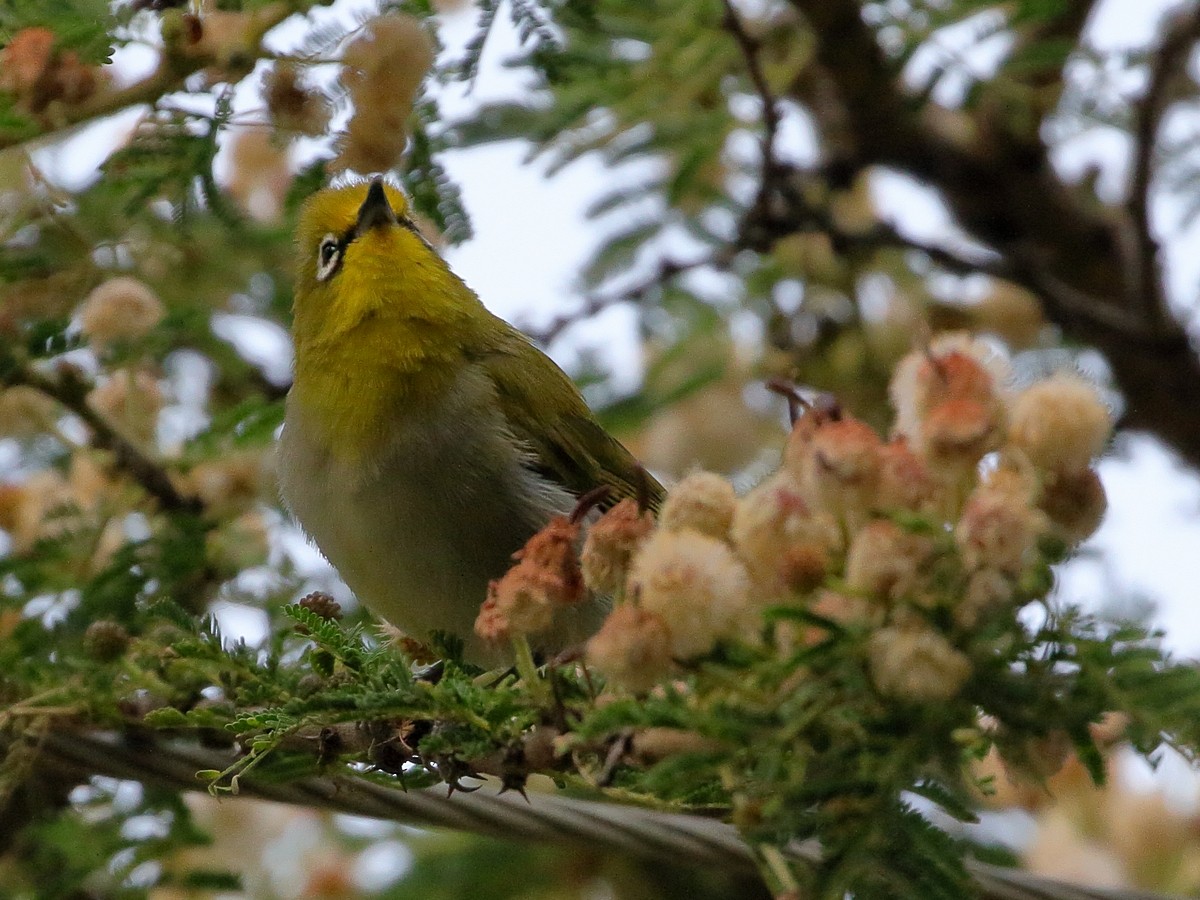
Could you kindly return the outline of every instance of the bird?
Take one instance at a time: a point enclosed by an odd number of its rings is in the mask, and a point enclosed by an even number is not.
[[[472,631],[490,580],[502,577],[517,550],[555,515],[569,512],[583,495],[596,491],[606,506],[631,496],[656,509],[665,491],[622,444],[604,429],[569,376],[515,327],[489,311],[417,229],[403,191],[379,178],[316,191],[303,205],[297,225],[293,316],[294,374],[278,444],[277,463],[282,499],[298,523],[365,607],[419,641],[437,629],[463,638],[468,660],[494,655]],[[604,619],[605,599],[592,598],[540,639],[539,649],[553,653],[587,637]]]

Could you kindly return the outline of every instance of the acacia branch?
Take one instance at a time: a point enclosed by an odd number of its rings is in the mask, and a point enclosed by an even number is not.
[[[33,389],[56,401],[83,421],[91,430],[91,442],[95,447],[112,452],[115,466],[129,475],[167,511],[200,512],[201,506],[197,499],[183,496],[175,487],[166,470],[123,435],[103,416],[93,409],[87,400],[87,384],[73,375],[61,374],[55,380],[27,366],[17,365],[0,375],[0,385],[23,386]]]
[[[1200,362],[1182,326],[1167,314],[1151,317],[1130,299],[1141,291],[1129,286],[1139,269],[1121,232],[1125,226],[1062,183],[1033,129],[1012,125],[988,105],[959,114],[976,116],[979,136],[966,138],[939,130],[935,118],[921,116],[921,104],[902,88],[895,63],[885,56],[857,0],[792,0],[817,38],[816,61],[839,93],[839,119],[827,127],[852,135],[854,165],[883,164],[899,169],[937,188],[962,227],[978,241],[996,250],[1043,299],[1047,318],[1061,328],[1066,338],[1098,348],[1111,364],[1116,384],[1128,400],[1122,427],[1153,432],[1195,466],[1200,466]],[[822,108],[811,108],[825,131]]]
[[[194,67],[181,68],[161,63],[150,76],[123,88],[105,90],[78,104],[63,106],[56,110],[56,116],[53,126],[43,131],[31,133],[25,129],[0,132],[0,150],[34,140],[39,139],[118,112],[130,107],[154,102],[163,95],[182,87],[186,78],[200,67],[198,60]]]
[[[547,324],[540,327],[524,326],[520,329],[532,340],[544,346],[551,343],[570,327],[618,305],[641,302],[654,292],[664,287],[680,274],[708,266],[722,268],[728,264],[730,254],[723,250],[689,261],[662,259],[653,274],[634,285],[612,295],[590,295],[580,307],[553,319]]]
[[[39,123],[45,126],[41,131],[32,133],[26,128],[0,132],[0,149],[48,137],[91,121],[109,116],[128,108],[144,104],[154,104],[166,95],[183,89],[189,76],[217,62],[211,52],[199,52],[194,45],[205,26],[203,19],[194,19],[193,26],[201,30],[190,38],[177,38],[163,55],[154,71],[145,78],[124,87],[102,90],[87,99],[75,104],[57,104],[52,116]],[[302,12],[310,3],[274,3],[252,13],[246,24],[245,44],[254,49],[255,58],[270,57],[270,53],[261,47],[261,40],[268,32],[295,12]]]
[[[540,793],[527,799],[511,793],[497,794],[489,789],[449,795],[441,788],[405,791],[399,786],[365,778],[344,776],[311,777],[282,782],[246,776],[240,780],[240,795],[421,826],[445,827],[483,835],[542,843],[574,844],[621,853],[652,862],[702,866],[749,874],[758,871],[753,854],[732,826],[712,819]],[[100,774],[180,790],[205,791],[206,785],[195,777],[198,770],[223,770],[234,760],[231,752],[141,738],[134,743],[111,733],[61,729],[30,738],[38,743],[38,771],[74,781]],[[1142,891],[1086,888],[968,859],[967,867],[983,900],[1170,900],[1166,896]],[[788,856],[799,862],[815,863],[821,850],[811,841],[789,847]]]
[[[1133,131],[1135,146],[1128,207],[1137,246],[1136,258],[1138,299],[1146,316],[1158,319],[1168,314],[1161,286],[1159,244],[1153,233],[1149,210],[1150,192],[1153,175],[1153,162],[1157,136],[1163,116],[1169,104],[1169,88],[1180,75],[1187,62],[1188,52],[1200,37],[1200,7],[1176,17],[1167,27],[1165,36],[1149,67],[1147,89],[1135,109],[1135,123]]]
[[[1047,310],[1052,310],[1059,320],[1072,316],[1087,317],[1114,331],[1124,331],[1131,343],[1150,349],[1157,348],[1165,342],[1169,345],[1171,338],[1158,329],[1147,325],[1144,319],[1119,307],[1097,305],[1092,298],[1048,274],[1031,268],[1024,268],[993,251],[983,255],[965,255],[943,245],[920,241],[904,235],[892,226],[882,224],[863,234],[840,234],[831,223],[825,229],[837,243],[857,249],[892,247],[920,253],[940,268],[958,275],[981,274],[1019,284],[1039,298]]]
[[[732,35],[745,61],[747,72],[762,105],[764,132],[762,137],[764,184],[774,178],[780,168],[775,148],[781,117],[778,100],[769,86],[759,58],[761,46],[760,41],[749,33],[731,0],[724,0],[725,12],[721,26]]]

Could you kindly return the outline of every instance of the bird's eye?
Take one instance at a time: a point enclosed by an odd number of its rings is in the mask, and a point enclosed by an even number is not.
[[[332,234],[327,234],[321,241],[318,248],[316,277],[318,281],[323,281],[329,278],[337,268],[340,261],[342,251],[338,239]]]

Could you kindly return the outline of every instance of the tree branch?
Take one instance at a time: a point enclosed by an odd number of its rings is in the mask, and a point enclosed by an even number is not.
[[[621,804],[590,801],[550,794],[536,794],[528,798],[486,790],[449,795],[440,788],[405,791],[400,786],[366,778],[345,776],[311,777],[282,782],[248,776],[240,780],[241,795],[422,826],[445,827],[504,838],[546,843],[583,844],[651,861],[718,868],[736,872],[754,872],[758,868],[752,853],[732,826],[712,819],[660,812]],[[143,738],[131,743],[114,734],[80,730],[52,730],[39,736],[40,770],[78,781],[98,774],[185,790],[205,790],[195,773],[205,769],[224,770],[233,760],[229,752]],[[1134,890],[1112,890],[1080,887],[968,859],[967,866],[984,900],[1168,900],[1167,896]],[[811,841],[789,848],[789,854],[798,861],[814,862],[820,850]]]
[[[1153,175],[1153,162],[1159,128],[1169,102],[1169,88],[1185,67],[1190,49],[1200,38],[1200,7],[1175,17],[1167,26],[1165,36],[1149,67],[1148,82],[1145,94],[1135,108],[1135,123],[1133,131],[1135,146],[1128,207],[1136,242],[1135,267],[1138,273],[1132,285],[1138,289],[1137,301],[1146,316],[1158,321],[1168,315],[1162,289],[1159,257],[1160,247],[1153,233],[1149,210],[1150,191]]]
[[[94,410],[87,401],[87,385],[77,377],[61,375],[55,380],[27,366],[16,365],[0,375],[0,385],[29,387],[53,399],[80,418],[91,430],[93,446],[113,453],[115,466],[128,474],[168,511],[200,512],[201,506],[198,500],[179,493],[163,468],[123,435],[106,419]]]
[[[762,137],[764,184],[772,179],[779,167],[775,147],[781,119],[778,101],[768,83],[759,58],[760,42],[747,31],[731,0],[723,0],[725,11],[722,25],[734,38],[745,60],[747,72],[763,107],[764,132]]]
[[[833,129],[847,127],[855,139],[855,165],[885,164],[906,172],[937,188],[963,228],[982,243],[995,249],[1044,300],[1047,317],[1070,339],[1096,347],[1110,360],[1116,384],[1128,401],[1122,427],[1147,430],[1172,446],[1194,466],[1200,466],[1200,362],[1182,326],[1166,314],[1152,319],[1130,301],[1136,265],[1112,215],[1082,202],[1060,180],[1042,146],[987,105],[973,111],[979,136],[965,138],[940,131],[931,118],[921,116],[919,103],[901,89],[894,65],[884,55],[871,28],[862,19],[859,0],[792,0],[817,38],[816,59],[839,91],[845,122],[832,123]]]
[[[47,137],[90,121],[108,116],[130,107],[142,104],[153,104],[165,95],[183,88],[189,76],[211,65],[216,61],[210,49],[199,51],[188,38],[176,38],[173,45],[169,46],[155,70],[145,78],[125,87],[101,91],[78,104],[57,106],[48,127],[39,133],[30,133],[26,130],[0,131],[0,149]],[[303,11],[308,4],[277,3],[250,13],[244,40],[247,46],[255,49],[255,56],[268,55],[261,46],[261,40],[270,30],[294,13]],[[201,30],[205,27],[201,18],[195,22]]]
[[[610,295],[594,295],[587,298],[581,307],[559,316],[546,325],[537,328],[530,326],[520,328],[530,339],[544,346],[550,344],[569,328],[610,308],[627,303],[639,303],[652,292],[666,285],[680,274],[707,266],[721,268],[728,264],[729,253],[719,251],[694,260],[681,262],[665,258],[659,262],[657,269],[651,276],[624,290]]]

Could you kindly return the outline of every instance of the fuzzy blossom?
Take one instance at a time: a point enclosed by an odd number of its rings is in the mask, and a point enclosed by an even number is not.
[[[551,587],[548,577],[533,566],[519,564],[508,571],[503,578],[489,582],[487,595],[474,624],[475,634],[487,642],[499,643],[520,635],[536,634],[549,628],[553,621],[554,609],[546,600]]]
[[[518,562],[498,580],[492,581],[474,627],[475,633],[484,640],[496,642],[520,635],[530,635],[544,631],[552,625],[556,608],[577,604],[585,595],[575,547],[579,526],[562,516],[557,516],[541,530],[533,535],[513,557]]]
[[[941,635],[928,627],[884,627],[872,634],[868,642],[868,661],[872,681],[882,694],[915,702],[934,702],[950,700],[958,694],[971,674],[970,660]]]
[[[612,597],[620,594],[624,587],[632,557],[643,542],[655,529],[653,513],[640,510],[635,500],[626,498],[615,505],[589,528],[582,551],[581,562],[583,580],[589,589],[599,594]]]
[[[846,558],[846,582],[850,590],[873,599],[892,603],[913,597],[921,583],[922,576],[933,553],[933,542],[929,537],[911,532],[888,520],[875,520],[860,529],[853,538]]]
[[[629,603],[623,603],[613,609],[598,632],[587,641],[586,660],[612,683],[637,693],[646,692],[666,678],[672,668],[671,635],[667,625],[661,616]]]
[[[821,618],[843,626],[874,622],[881,618],[881,611],[860,597],[824,589],[817,592],[815,596],[807,605],[808,611]],[[777,645],[787,653],[797,646],[809,647],[817,644],[829,637],[829,630],[820,624],[798,625],[792,622],[783,621],[776,623],[775,636]]]
[[[93,621],[87,628],[84,635],[83,646],[85,653],[94,659],[109,662],[116,660],[124,653],[130,643],[130,634],[120,622],[102,619]]]
[[[952,611],[952,617],[956,626],[965,630],[973,630],[993,613],[1008,606],[1014,598],[1015,588],[1011,577],[995,569],[981,568],[972,572],[969,576],[966,585]]]
[[[0,90],[19,96],[33,94],[52,62],[56,37],[51,29],[43,27],[23,28],[13,36],[0,54]]]
[[[158,416],[165,400],[157,379],[147,370],[120,369],[112,373],[109,378],[91,391],[88,396],[89,403],[97,412],[117,425],[123,434],[138,443],[151,444],[155,438]]]
[[[94,346],[102,349],[115,342],[138,339],[151,332],[164,317],[164,308],[158,297],[144,282],[130,276],[116,276],[103,282],[90,292],[78,310],[78,319],[81,331]]]
[[[387,171],[396,165],[407,144],[407,126],[421,82],[434,61],[434,48],[425,28],[413,16],[385,15],[375,19],[364,28],[362,35],[347,46],[343,54],[341,80],[353,102],[354,112],[338,144],[339,152],[332,166],[338,170],[351,169],[361,172]]]
[[[744,566],[724,542],[693,531],[657,531],[643,546],[634,559],[630,575],[629,592],[644,609],[660,616],[668,623],[672,655],[679,658],[695,657],[710,651],[719,639],[734,636],[744,631],[750,612],[750,579]]]
[[[99,81],[96,68],[82,64],[75,50],[57,50],[55,33],[46,27],[28,27],[17,31],[0,54],[0,91],[11,94],[22,108],[33,113],[41,113],[54,103],[73,105],[81,103],[95,93]]]
[[[249,509],[263,494],[264,463],[260,454],[253,452],[243,452],[199,463],[189,471],[181,486],[183,492],[200,500],[210,514],[222,518],[238,515]]]
[[[761,590],[772,597],[784,590],[807,590],[823,582],[833,555],[842,549],[842,533],[835,520],[828,514],[814,509],[804,498],[799,485],[787,472],[781,471],[764,481],[738,502],[731,527],[731,537],[738,554]]]
[[[972,400],[955,398],[942,403],[932,409],[922,423],[916,439],[916,445],[933,470],[949,474],[952,481],[957,476],[973,473],[982,457],[1000,445],[1002,434],[1002,407],[998,404],[983,404]]]
[[[794,422],[783,449],[782,468],[792,473],[797,480],[803,478],[812,450],[812,441],[819,427],[835,414],[823,405],[807,408]]]
[[[281,0],[257,4],[254,9],[229,9],[221,8],[235,5],[207,0],[193,5],[194,11],[185,13],[168,8],[162,18],[162,38],[168,55],[188,58],[204,63],[206,80],[210,83],[240,79],[251,71],[260,54],[260,44],[264,33],[288,15],[290,6]],[[164,8],[182,4],[162,4]]]
[[[303,82],[298,65],[286,62],[278,62],[265,73],[262,84],[262,92],[272,124],[276,130],[312,136],[320,136],[326,131],[331,115],[331,107],[328,99],[322,91]]]
[[[55,401],[36,389],[22,385],[0,388],[0,435],[23,438],[34,436],[45,431],[55,419]]]
[[[8,532],[12,540],[14,552],[19,555],[29,552],[40,539],[58,537],[70,528],[72,513],[76,508],[75,498],[67,481],[56,469],[36,471],[20,484],[0,485],[0,528]]]
[[[642,765],[647,765],[684,754],[709,753],[722,749],[720,742],[687,729],[662,726],[653,726],[638,730],[632,735],[630,743],[630,755]]]
[[[1062,372],[1036,383],[1022,392],[1012,404],[1009,438],[1010,443],[1024,452],[1036,467],[1049,472],[1078,473],[1088,468],[1091,462],[1103,449],[1111,433],[1112,422],[1109,410],[1092,384],[1076,374]]]
[[[853,529],[867,519],[874,506],[880,471],[882,442],[878,434],[866,423],[848,416],[823,422],[814,431],[799,474],[807,498],[819,508]]]
[[[995,477],[976,488],[968,498],[955,531],[955,539],[967,570],[989,568],[1016,577],[1023,573],[1034,560],[1038,538],[1046,531],[1047,521],[1045,514],[1035,507],[1021,479],[1001,470]]]
[[[287,147],[274,132],[262,127],[244,127],[233,131],[229,143],[231,159],[230,174],[225,187],[242,210],[257,221],[267,223],[277,221],[282,214],[287,193],[292,181]]]
[[[1107,508],[1107,497],[1102,483],[1095,470],[1088,468],[1076,473],[1056,472],[1050,473],[1044,480],[1038,507],[1045,513],[1055,529],[1064,539],[1073,544],[1079,543],[1092,535],[1100,526]]]
[[[546,597],[552,606],[573,606],[585,598],[585,587],[582,577],[577,549],[581,526],[562,515],[555,517],[529,539],[523,548],[512,557],[520,563],[534,566],[548,574],[552,581],[553,587]]]
[[[1035,295],[1026,289],[1012,282],[993,279],[986,293],[969,308],[977,330],[989,332],[998,336],[1014,351],[1036,346],[1045,328],[1045,321],[1040,303]]]
[[[728,538],[737,500],[733,487],[727,479],[713,473],[700,471],[689,475],[672,488],[661,510],[660,523],[662,528],[672,531],[688,529],[723,540]]]
[[[1006,359],[984,342],[957,333],[939,336],[924,350],[911,353],[898,364],[889,387],[889,396],[897,413],[895,429],[911,442],[913,449],[928,460],[936,471],[949,467],[951,480],[972,469],[982,456],[997,446],[1003,427],[1007,383],[1011,376]]]
[[[898,437],[882,447],[879,452],[880,467],[875,498],[875,509],[883,511],[907,510],[912,511],[925,511],[935,497],[937,486],[925,461],[912,450],[904,437]]]

